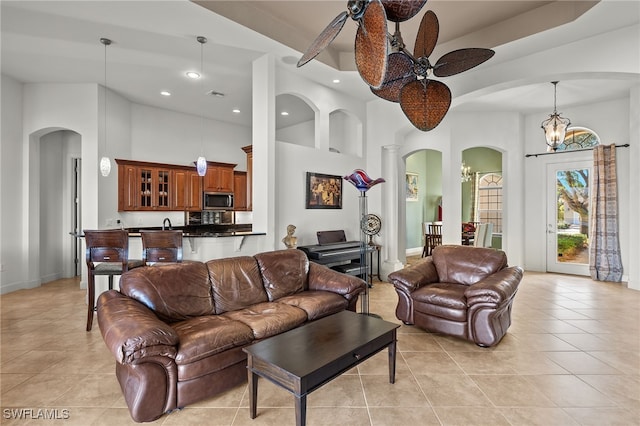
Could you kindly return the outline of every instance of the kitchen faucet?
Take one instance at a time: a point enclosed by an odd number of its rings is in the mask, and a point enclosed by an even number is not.
[[[170,230],[172,229],[172,225],[170,220],[167,216],[167,218],[164,218],[162,227],[162,231],[163,230],[167,229],[165,227],[167,224],[168,222],[168,229]]]

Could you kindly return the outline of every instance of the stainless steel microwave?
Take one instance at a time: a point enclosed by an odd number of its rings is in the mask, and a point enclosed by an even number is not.
[[[203,195],[203,210],[232,210],[234,207],[234,197],[233,193],[213,193],[205,192]]]

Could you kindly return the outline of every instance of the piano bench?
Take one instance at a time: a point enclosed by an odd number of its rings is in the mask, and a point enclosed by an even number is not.
[[[364,270],[364,266],[357,262],[353,262],[348,264],[335,266],[331,268],[342,273],[357,276],[364,275],[365,271]]]

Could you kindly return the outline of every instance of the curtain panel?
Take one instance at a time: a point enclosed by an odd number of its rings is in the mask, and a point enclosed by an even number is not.
[[[592,210],[591,214],[590,239],[590,272],[592,279],[602,281],[621,282],[623,271],[621,257],[619,239],[618,208],[617,173],[616,164],[616,148],[614,143],[608,146],[599,145],[594,148],[594,158],[593,189],[591,199]]]

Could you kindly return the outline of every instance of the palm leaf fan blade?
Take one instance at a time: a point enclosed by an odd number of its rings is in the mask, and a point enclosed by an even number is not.
[[[322,32],[313,42],[297,63],[297,67],[301,67],[314,58],[331,43],[342,29],[348,17],[348,13],[344,11],[335,18]]]
[[[491,49],[477,48],[466,48],[450,52],[441,57],[434,66],[434,75],[438,77],[445,77],[454,75],[468,70],[483,63],[494,56],[495,52]]]
[[[404,113],[412,124],[421,131],[429,131],[438,126],[446,114],[451,104],[451,93],[448,87],[442,83],[434,80],[423,79],[411,82],[404,86],[400,94],[400,105]]]
[[[402,22],[412,18],[414,16],[422,9],[427,0],[381,0],[387,16],[387,19],[393,22]]]
[[[428,10],[423,17],[420,24],[414,47],[414,56],[417,58],[430,56],[436,45],[439,32],[439,24],[438,19],[434,12]]]
[[[380,88],[383,83],[385,77],[387,65],[387,21],[385,12],[380,0],[375,0],[368,5],[360,22],[356,33],[355,46],[355,53],[356,65],[361,77],[370,86],[376,88]]]
[[[388,57],[386,76],[381,87],[377,89],[371,88],[372,92],[379,97],[392,102],[400,102],[400,90],[408,83],[417,78],[413,70],[413,63],[408,56],[400,52],[392,52]]]

